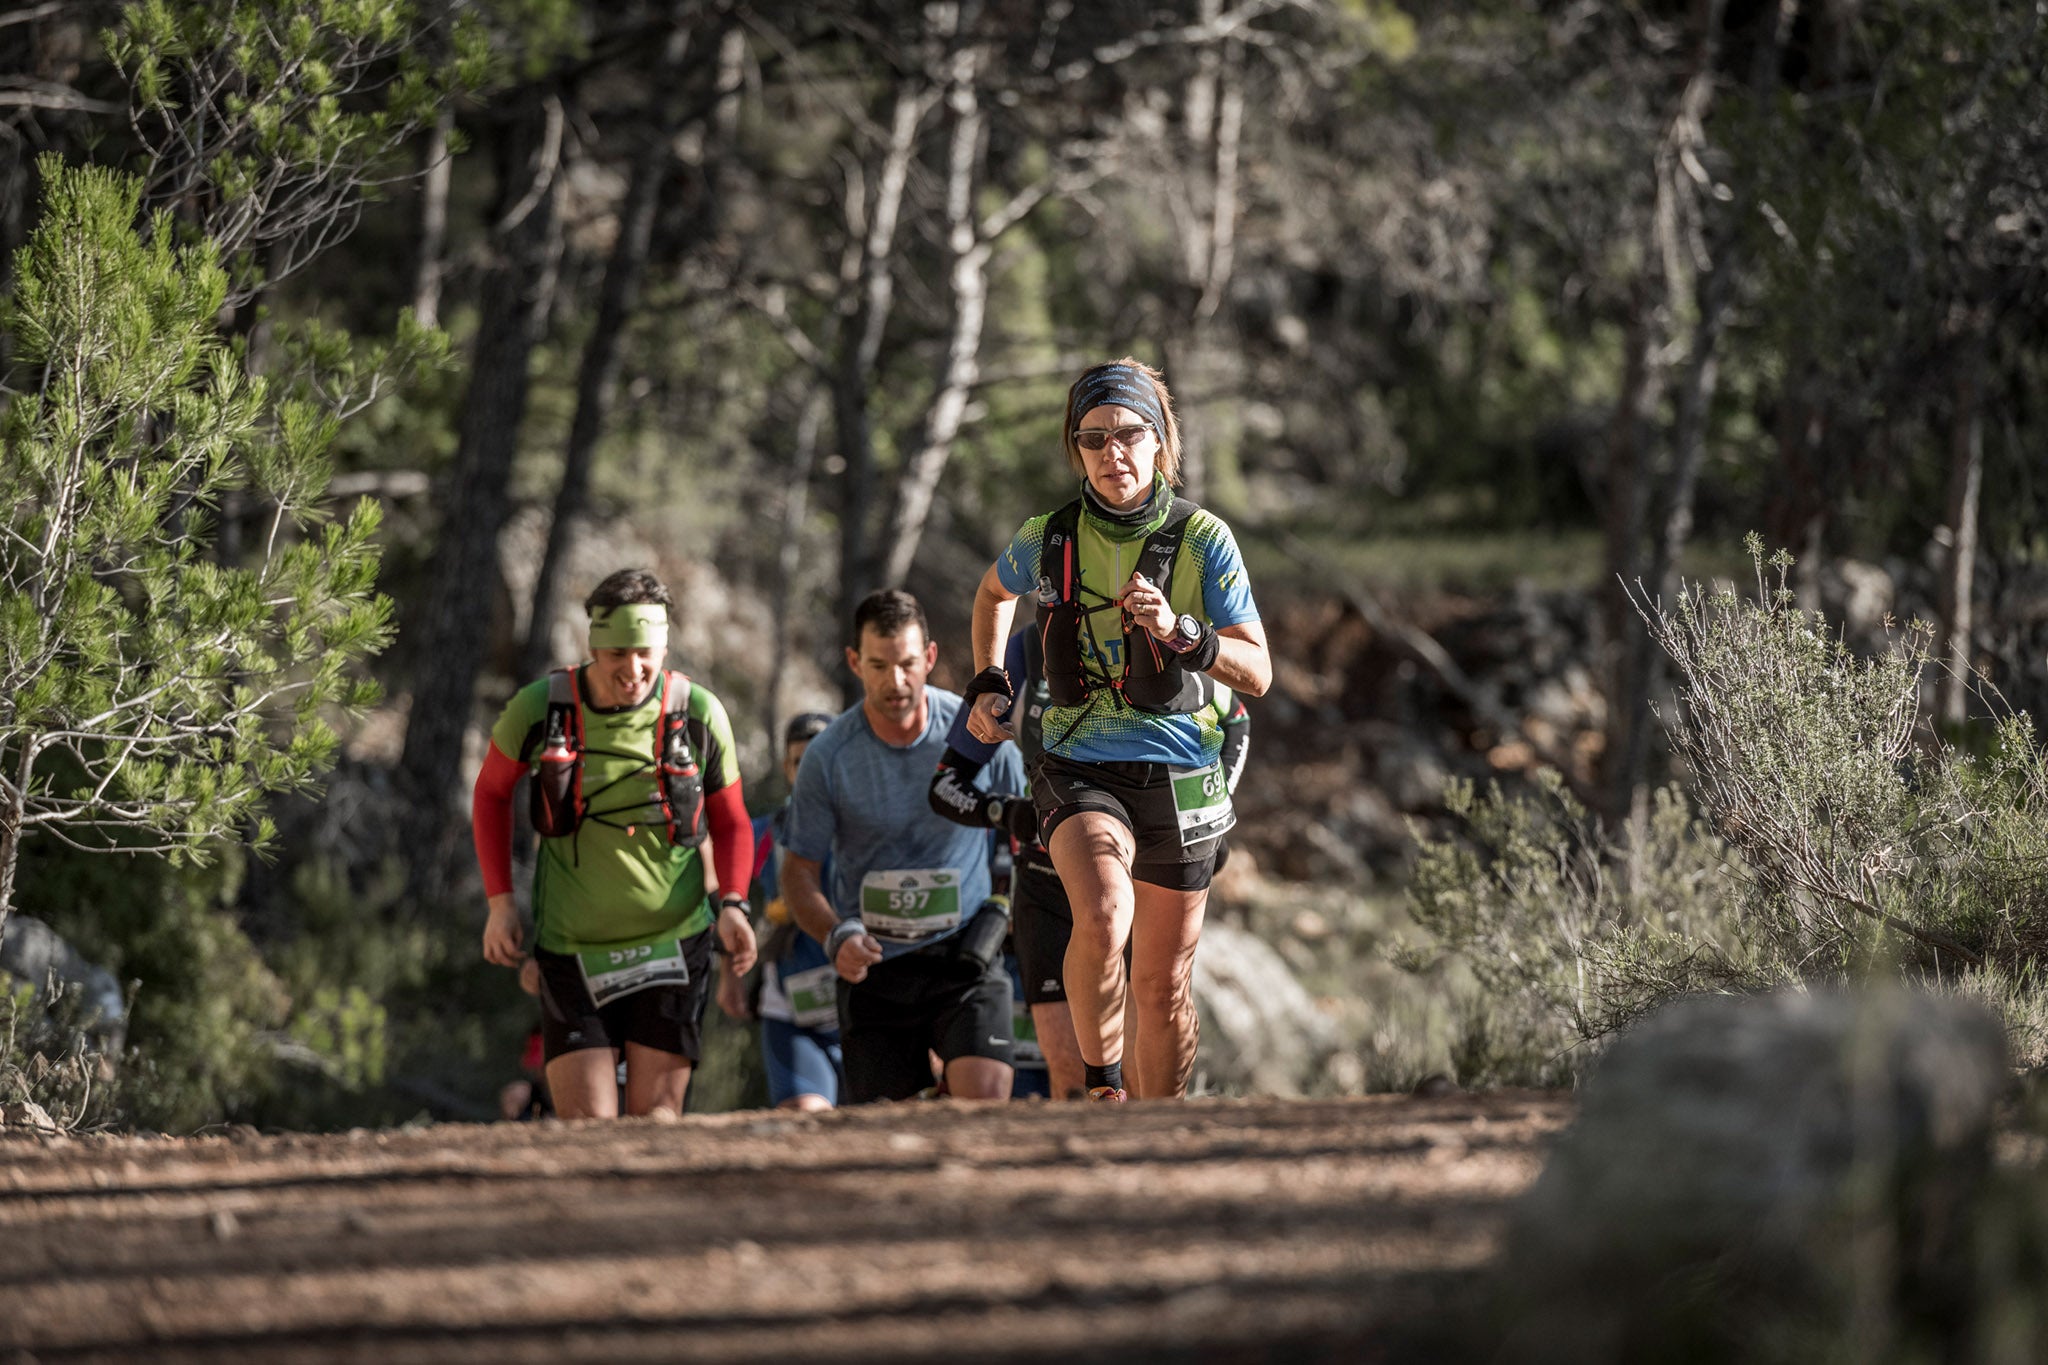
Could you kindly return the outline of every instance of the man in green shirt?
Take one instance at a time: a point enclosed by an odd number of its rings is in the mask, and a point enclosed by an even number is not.
[[[511,890],[511,794],[521,775],[532,775],[534,825],[541,838],[534,880],[535,960],[540,970],[546,1074],[557,1112],[565,1118],[617,1115],[616,1063],[624,1055],[628,1113],[680,1112],[696,1059],[715,939],[742,973],[752,964],[756,949],[744,897],[753,849],[729,719],[714,694],[678,672],[665,671],[670,593],[643,570],[622,570],[601,582],[589,597],[591,662],[530,684],[515,694],[496,723],[475,790],[472,828],[490,907],[482,951],[491,963],[516,967],[524,958],[522,928]],[[712,910],[701,842],[708,829],[721,908]]]

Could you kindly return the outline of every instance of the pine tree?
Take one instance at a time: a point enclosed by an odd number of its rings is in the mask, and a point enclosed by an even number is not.
[[[271,833],[258,814],[264,796],[309,787],[337,748],[325,711],[368,704],[375,687],[352,670],[391,638],[391,604],[376,592],[378,509],[367,500],[337,521],[322,506],[338,419],[333,408],[251,377],[216,325],[230,282],[211,240],[178,244],[167,215],[140,216],[141,181],[104,168],[72,167],[51,156],[40,165],[45,210],[15,264],[16,291],[4,319],[30,387],[10,395],[0,419],[0,500],[11,512],[0,532],[0,927],[10,909],[21,840],[33,831],[84,849],[157,853],[195,861],[255,820],[259,846]],[[214,511],[230,489],[259,500],[270,513],[263,542],[238,564],[217,562]]]

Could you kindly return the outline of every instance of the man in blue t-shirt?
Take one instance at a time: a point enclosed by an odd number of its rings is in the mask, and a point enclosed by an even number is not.
[[[840,978],[838,1000],[846,1103],[913,1097],[931,1085],[929,1052],[939,1054],[949,1093],[962,1098],[1005,1099],[1012,1081],[1012,1002],[1010,981],[999,954],[1002,925],[975,916],[1004,914],[991,900],[991,831],[954,824],[931,811],[927,791],[961,698],[924,682],[937,657],[921,606],[906,592],[887,590],[869,595],[856,610],[847,662],[861,680],[864,696],[813,741],[798,771],[786,834],[782,892],[798,924],[821,941]],[[980,776],[981,789],[1022,790],[1023,773],[1015,747],[1006,745]],[[832,872],[826,886],[821,871],[829,857]]]

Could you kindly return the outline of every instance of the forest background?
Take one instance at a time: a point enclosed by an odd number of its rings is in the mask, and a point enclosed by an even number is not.
[[[678,660],[728,702],[754,807],[779,798],[772,739],[790,713],[849,701],[838,624],[872,586],[908,584],[932,610],[943,685],[963,683],[972,584],[1021,521],[1069,492],[1057,434],[1065,385],[1083,364],[1129,352],[1164,368],[1191,436],[1187,491],[1236,528],[1280,664],[1255,720],[1237,862],[1216,910],[1279,948],[1333,1028],[1309,1089],[1570,1079],[1579,1052],[1669,993],[1885,968],[1973,982],[2044,1046],[2030,966],[2048,892],[2048,800],[2029,730],[2048,722],[2048,473],[2039,390],[2048,263],[2048,22],[2034,4],[1921,0],[1495,0],[1435,7],[1351,0],[875,4],[459,0],[22,0],[0,9],[0,366],[16,527],[51,516],[34,454],[70,428],[47,321],[62,243],[97,242],[98,288],[148,278],[130,342],[177,325],[196,359],[81,446],[108,468],[141,468],[209,420],[231,458],[175,465],[143,520],[185,551],[163,591],[106,555],[85,566],[113,637],[176,652],[168,602],[295,560],[294,610],[231,628],[282,645],[219,662],[222,696],[271,666],[297,701],[193,720],[177,810],[89,800],[107,735],[71,742],[42,823],[22,781],[0,811],[11,899],[130,985],[119,1079],[75,1068],[76,1113],[180,1130],[230,1120],[301,1127],[487,1115],[533,1009],[476,951],[483,905],[467,847],[466,795],[489,720],[517,684],[578,655],[583,591],[612,567],[649,564],[678,589]],[[1880,796],[1856,826],[1824,760],[1751,727],[1756,762],[1816,780],[1772,809],[1691,702],[1752,683],[1775,715],[1837,690],[1867,710],[1802,723]],[[1686,644],[1684,599],[1707,621],[1763,623],[1729,673]],[[21,683],[0,704],[0,753],[22,774],[46,694]],[[717,1107],[746,1098],[745,1030],[719,1028]],[[61,616],[9,560],[7,632]],[[112,666],[76,633],[49,657],[83,675]],[[1755,839],[1744,800],[1797,849]],[[85,165],[136,176],[91,189]]]

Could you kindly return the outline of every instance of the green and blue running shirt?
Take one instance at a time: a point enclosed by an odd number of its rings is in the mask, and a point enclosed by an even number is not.
[[[1160,716],[1136,710],[1103,688],[1076,707],[1047,707],[1042,720],[1047,752],[1079,761],[1149,761],[1201,768],[1217,759],[1224,737],[1213,707],[1191,714]],[[1241,553],[1226,523],[1202,508],[1190,517],[1167,591],[1174,612],[1190,614],[1220,629],[1260,620]],[[1141,526],[1123,527],[1102,519],[1084,504],[1076,541],[1084,604],[1113,597],[1134,570],[1146,536],[1163,521],[1171,502],[1162,478],[1155,481],[1156,518]],[[1027,520],[996,563],[999,582],[1034,610],[1041,584],[1041,553],[1051,513]],[[1114,624],[1081,639],[1095,669],[1117,677],[1123,668],[1121,627]]]
[[[581,714],[584,742],[582,789],[589,812],[573,836],[540,839],[532,898],[539,946],[554,953],[696,934],[711,926],[714,916],[707,898],[703,847],[683,848],[669,843],[662,815],[654,755],[663,702],[660,684],[639,705],[620,711],[597,711],[584,700]],[[689,738],[698,758],[707,796],[739,781],[737,752],[727,714],[713,692],[692,682],[688,708]],[[526,764],[539,741],[548,707],[548,681],[544,677],[516,692],[492,729],[492,741],[501,752]]]

